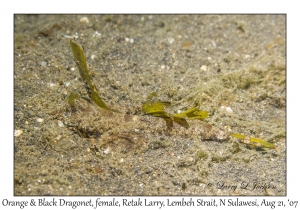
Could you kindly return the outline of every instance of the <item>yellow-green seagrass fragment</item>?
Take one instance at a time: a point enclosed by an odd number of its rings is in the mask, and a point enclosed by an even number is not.
[[[145,114],[150,115],[157,117],[164,118],[166,122],[167,126],[167,128],[171,130],[173,126],[174,121],[178,124],[187,129],[189,128],[189,124],[186,119],[201,119],[201,120],[206,118],[209,116],[208,112],[199,109],[195,107],[189,109],[185,111],[178,114],[171,114],[166,111],[166,107],[167,108],[171,106],[171,102],[165,101],[154,101],[153,99],[157,97],[157,92],[153,92],[147,97],[147,101],[143,104],[142,109],[142,110]]]
[[[253,143],[259,143],[262,147],[267,148],[269,148],[274,149],[275,147],[275,145],[271,143],[261,139],[250,137],[251,138],[247,137],[251,140],[248,140]],[[231,136],[239,139],[244,140],[245,138],[245,136],[241,134],[236,133],[232,133]]]
[[[243,139],[246,137],[244,135],[236,133],[232,133],[231,136],[236,138],[244,140]]]
[[[92,83],[90,75],[87,67],[86,60],[83,49],[80,45],[76,44],[72,39],[70,39],[70,43],[74,58],[78,68],[81,76],[85,83],[86,87],[87,90],[92,101],[93,101],[101,108],[108,110],[110,110],[102,100],[98,93],[98,91],[95,85]],[[111,110],[111,111],[115,111],[113,110]]]
[[[165,108],[172,106],[170,102],[150,102],[148,101],[143,104],[142,109],[143,112],[148,115],[153,115],[157,117],[169,117],[167,113],[166,111],[165,113]]]
[[[90,96],[92,100],[93,101],[101,108],[108,110],[110,110],[103,101],[100,97],[98,93],[98,91],[96,87],[94,86],[96,85],[92,85],[92,89],[93,88],[91,92]],[[112,109],[111,111],[113,111]]]
[[[82,79],[86,82],[90,89],[91,85],[91,78],[89,74],[86,62],[86,60],[82,46],[79,45],[72,41],[74,40],[70,39],[70,43],[74,58],[77,66],[78,66],[80,75],[81,75]]]
[[[250,142],[253,142],[258,143],[262,145],[262,147],[267,148],[269,148],[274,149],[275,147],[275,145],[271,143],[261,139],[255,138],[250,137]]]
[[[171,102],[164,101],[158,102],[153,102],[148,100],[150,100],[157,96],[158,95],[154,92],[147,97],[147,101],[142,105],[142,111],[147,115],[151,115],[155,117],[159,117],[164,119],[168,130],[172,130],[173,124],[173,120],[165,110],[165,108],[166,108],[171,106]]]
[[[198,109],[200,108],[193,107],[189,109],[178,114],[173,114],[172,117],[182,118],[186,118],[187,117],[189,119],[198,119],[202,120],[208,117],[209,117],[209,113],[206,111]]]

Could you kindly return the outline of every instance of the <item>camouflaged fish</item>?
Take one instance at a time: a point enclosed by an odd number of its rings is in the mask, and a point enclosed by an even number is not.
[[[191,107],[186,110],[176,114],[169,113],[167,109],[171,106],[171,102],[156,100],[157,94],[154,92],[148,96],[146,101],[142,106],[142,111],[145,115],[149,115],[154,117],[163,119],[165,122],[165,126],[160,119],[151,125],[153,132],[161,131],[166,126],[169,133],[177,135],[187,136],[195,138],[201,138],[201,140],[210,140],[223,141],[227,140],[231,137],[238,139],[240,142],[251,145],[255,147],[275,148],[275,145],[271,143],[261,139],[245,136],[241,134],[231,133],[230,132],[204,122],[202,121],[208,117],[209,117],[209,113],[205,110],[201,110],[197,107]],[[87,67],[85,55],[82,47],[74,42],[71,37],[70,43],[75,61],[85,85],[87,91],[91,100],[103,110],[103,117],[105,114],[105,110],[118,112],[107,107],[107,106],[100,97],[97,88],[93,83]],[[126,124],[137,128],[133,130],[145,130],[144,126],[149,126],[145,124],[145,116],[125,115],[123,117],[119,114],[115,115],[109,115],[108,122],[116,124]],[[100,128],[91,128],[93,130],[87,132],[91,133],[96,132]],[[105,129],[103,126],[102,130],[110,130],[111,128]],[[115,126],[119,133],[119,126]],[[93,114],[89,119],[92,121]],[[132,134],[135,132],[131,129],[128,130],[132,130]],[[114,119],[118,117],[118,120]],[[97,121],[100,119],[94,119]],[[80,129],[84,131],[84,129]]]

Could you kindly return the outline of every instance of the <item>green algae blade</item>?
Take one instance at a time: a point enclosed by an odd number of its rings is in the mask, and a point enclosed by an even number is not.
[[[259,143],[261,145],[263,146],[261,147],[268,148],[274,149],[275,147],[275,145],[271,143],[261,139],[255,138],[250,137],[250,142]]]
[[[108,110],[110,110],[103,101],[100,97],[96,88],[93,84],[92,86],[93,88],[91,92],[90,96],[92,100],[93,101],[101,108]]]
[[[231,136],[236,138],[239,139],[244,140],[248,140],[248,143],[246,144],[252,143],[256,143],[252,145],[257,146],[261,146],[261,147],[274,149],[275,147],[275,145],[274,144],[269,142],[262,139],[255,138],[251,137],[247,137],[241,134],[236,133],[232,133]]]
[[[72,41],[74,40],[70,39],[70,44],[73,54],[76,64],[79,70],[79,72],[82,78],[88,86],[91,86],[91,78],[87,67],[86,58],[84,54],[84,52],[82,46],[79,45]]]
[[[168,130],[172,130],[173,124],[173,120],[165,110],[167,108],[171,106],[171,102],[165,101],[152,101],[153,98],[157,97],[157,96],[156,92],[152,92],[147,98],[147,100],[142,106],[142,112],[147,115],[151,115],[155,117],[163,118],[165,120],[166,124]]]
[[[167,113],[166,111],[165,113],[165,108],[172,106],[170,102],[150,102],[148,101],[143,104],[142,109],[143,112],[148,115],[152,115],[158,117],[169,117]]]
[[[89,94],[90,99],[98,106],[103,109],[108,110],[114,111],[115,112],[119,112],[108,108],[99,95],[98,91],[95,85],[93,83],[92,85],[91,77],[88,70],[86,62],[86,58],[84,54],[83,48],[79,45],[72,41],[74,40],[70,39],[70,44],[73,54],[76,64],[79,70],[79,72],[82,78],[85,83],[87,91]]]
[[[165,110],[165,108],[172,106],[170,102],[150,102],[148,101],[142,105],[142,110],[145,114],[155,116],[153,117],[158,117],[163,118],[166,122],[167,128],[168,130],[172,130],[173,125],[173,121],[174,121],[178,124],[187,129],[189,126],[188,122],[184,118],[180,117],[174,117],[169,115]]]
[[[202,120],[208,117],[209,117],[209,113],[206,111],[198,109],[200,108],[193,107],[189,109],[178,114],[173,114],[172,117],[183,118],[194,119],[198,119]]]
[[[244,135],[236,133],[232,133],[231,136],[236,138],[244,140],[243,139],[246,137]]]
[[[154,101],[154,98],[157,98],[157,93],[155,92],[151,92],[147,98],[147,101],[143,104],[142,109],[143,112],[148,115],[153,115],[151,116],[157,117],[164,118],[166,122],[167,126],[168,129],[171,130],[173,126],[173,122],[175,122],[183,127],[187,129],[189,128],[189,124],[186,119],[201,119],[201,120],[206,118],[209,116],[208,112],[198,109],[200,108],[193,107],[189,109],[178,114],[171,114],[167,112],[166,113],[166,108],[170,107],[171,106],[171,102],[165,101]]]

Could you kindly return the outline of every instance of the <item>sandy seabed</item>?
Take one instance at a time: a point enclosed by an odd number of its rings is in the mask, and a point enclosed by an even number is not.
[[[14,30],[14,195],[277,195],[286,195],[286,15],[15,15]],[[169,111],[175,113],[196,105],[210,113],[210,117],[202,121],[192,120],[189,130],[176,125],[170,133],[162,119],[143,115],[140,109],[151,92],[157,92],[159,100],[170,101],[172,105]],[[97,87],[100,95],[108,106],[122,113],[108,113],[89,102],[87,93],[75,63],[69,43],[69,36],[76,37],[75,41],[84,48],[93,82]],[[200,128],[207,125],[275,143],[276,149],[254,148],[231,137],[225,141],[206,141],[191,128]],[[72,108],[66,101],[67,96],[76,90],[81,96]]]

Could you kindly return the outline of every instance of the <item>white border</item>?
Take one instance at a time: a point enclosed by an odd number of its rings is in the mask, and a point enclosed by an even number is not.
[[[1,107],[0,111],[1,121],[0,125],[1,130],[0,163],[1,168],[0,191],[0,201],[5,198],[12,200],[29,200],[35,197],[13,197],[13,100],[13,14],[16,13],[121,13],[222,13],[287,13],[287,104],[287,158],[288,162],[287,169],[287,197],[265,198],[273,200],[299,200],[298,193],[300,189],[300,182],[297,180],[300,174],[299,165],[300,133],[298,133],[299,127],[298,123],[300,118],[298,110],[300,106],[299,97],[299,86],[300,76],[299,54],[300,44],[299,23],[300,17],[296,1],[263,1],[259,0],[243,1],[238,0],[232,1],[217,0],[195,1],[159,1],[157,0],[145,1],[61,1],[55,0],[49,1],[5,1],[1,3],[0,21],[1,31],[0,35],[1,47],[1,70],[0,85]],[[255,199],[254,197],[243,197],[243,200],[251,200]],[[80,197],[73,198],[69,200],[79,200]],[[225,197],[213,197],[214,199],[225,198]],[[261,201],[264,197],[257,197]],[[87,197],[82,197],[83,200],[87,200]],[[159,200],[159,197],[155,197],[154,200]],[[209,197],[202,198],[209,200]],[[166,199],[166,197],[161,197],[161,199]],[[227,197],[229,199],[234,197]]]

